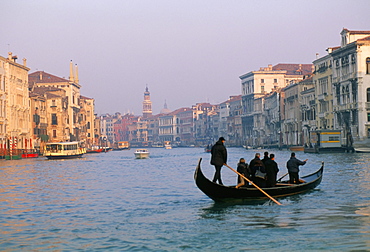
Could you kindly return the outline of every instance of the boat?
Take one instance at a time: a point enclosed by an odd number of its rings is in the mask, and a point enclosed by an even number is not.
[[[364,148],[354,148],[355,152],[360,153],[370,153],[370,148],[362,147]]]
[[[164,146],[162,142],[153,142],[151,146],[153,148],[163,148]]]
[[[104,152],[108,152],[113,150],[113,148],[109,147],[102,147],[103,151]]]
[[[269,198],[255,187],[251,185],[245,187],[235,188],[235,186],[226,186],[215,183],[206,178],[203,173],[200,166],[202,158],[200,159],[195,171],[194,176],[195,182],[198,188],[205,194],[216,202],[244,201],[245,200],[264,200]],[[315,188],[321,183],[323,175],[324,164],[323,162],[321,168],[315,172],[311,174],[300,178],[302,184],[289,184],[288,180],[276,183],[278,184],[274,187],[268,188],[262,188],[266,193],[273,197],[280,197],[303,193]]]
[[[210,144],[208,144],[204,149],[205,152],[210,153],[212,148],[212,145]]]
[[[297,151],[304,151],[304,146],[291,146],[290,145],[289,150],[294,152]]]
[[[43,156],[44,156],[49,159],[65,159],[78,158],[82,157],[82,155],[86,153],[86,149],[81,147],[79,142],[75,141],[77,142],[62,142],[46,143],[45,146]]]
[[[172,147],[170,141],[165,141],[164,144],[165,149],[172,149]]]
[[[86,154],[99,153],[100,153],[104,151],[104,148],[102,147],[96,146],[92,146],[91,149],[87,149],[86,152]]]
[[[113,148],[113,151],[117,151],[126,150],[130,149],[130,145],[128,141],[121,141],[117,142],[116,148]]]
[[[149,151],[146,149],[137,149],[134,153],[136,159],[144,159],[149,157]]]
[[[39,154],[36,149],[26,149],[28,150],[23,150],[22,154],[22,158],[38,158],[39,156]]]

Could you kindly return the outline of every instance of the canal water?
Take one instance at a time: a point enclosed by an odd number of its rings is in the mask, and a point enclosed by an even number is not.
[[[297,158],[302,160],[308,158],[307,164],[301,168],[300,175],[312,173],[320,167],[321,161],[325,161],[324,177],[321,184],[309,193],[277,199],[284,205],[280,206],[270,201],[258,204],[216,204],[196,187],[193,176],[199,158],[203,158],[202,168],[207,177],[212,178],[215,169],[209,163],[210,155],[199,148],[175,148],[170,150],[151,148],[151,158],[142,160],[134,159],[134,149],[86,155],[82,158],[71,160],[48,160],[44,158],[16,160],[0,160],[0,251],[253,251],[260,250],[283,251],[370,251],[370,154],[351,153],[333,154],[313,154],[297,152]],[[243,157],[249,162],[256,151],[239,148],[228,148],[228,164],[235,168],[239,158]],[[267,150],[275,154],[280,169],[279,176],[286,174],[285,164],[290,155],[290,151]],[[228,168],[222,167],[223,184],[232,185],[236,183],[236,175]]]

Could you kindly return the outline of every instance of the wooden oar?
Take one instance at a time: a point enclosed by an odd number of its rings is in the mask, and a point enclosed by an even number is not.
[[[283,178],[289,174],[290,173],[287,173],[281,177],[276,181],[279,182],[283,179]]]
[[[250,180],[247,178],[242,174],[238,172],[234,169],[226,164],[223,164],[227,167],[236,173],[250,183],[254,186],[269,198],[277,204],[279,205],[283,205],[281,203],[276,200],[268,194],[258,186]]]

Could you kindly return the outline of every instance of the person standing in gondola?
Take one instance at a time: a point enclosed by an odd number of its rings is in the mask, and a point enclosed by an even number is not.
[[[265,161],[264,166],[265,164],[266,176],[266,187],[273,187],[276,185],[277,175],[277,174],[279,171],[277,163],[274,161],[275,157],[275,155],[274,154],[270,154],[270,158],[269,159]]]
[[[213,180],[214,184],[218,181],[219,184],[223,185],[221,177],[221,169],[223,165],[227,163],[227,151],[225,146],[224,145],[225,139],[221,136],[218,141],[212,146],[211,153],[211,160],[210,164],[215,166],[215,172]]]
[[[292,151],[290,159],[287,162],[287,167],[291,184],[298,184],[300,183],[299,178],[299,166],[301,165],[305,165],[308,159],[307,159],[303,161],[300,160],[295,157],[295,153],[293,152]]]

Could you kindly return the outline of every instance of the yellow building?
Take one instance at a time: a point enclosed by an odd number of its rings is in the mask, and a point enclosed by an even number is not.
[[[86,140],[85,141],[86,147],[89,148],[96,144],[94,140],[94,136],[95,132],[94,127],[95,123],[94,106],[94,99],[83,96],[80,96],[80,106],[81,108],[79,121],[80,119],[81,133],[81,138]]]
[[[67,103],[68,118],[66,122],[65,134],[67,135],[67,141],[77,141],[81,140],[79,134],[81,132],[81,128],[79,122],[80,106],[79,102],[80,96],[80,90],[81,86],[79,84],[77,66],[74,74],[72,63],[71,61],[70,66],[70,75],[69,80],[52,75],[43,71],[39,71],[29,74],[29,81],[30,87],[46,87],[44,88],[53,87],[63,89],[68,100]],[[65,136],[57,136],[63,138]]]
[[[24,149],[28,148],[27,144],[30,138],[30,131],[31,127],[29,113],[30,115],[28,82],[28,73],[29,69],[26,65],[26,59],[23,59],[23,64],[16,63],[17,56],[13,56],[9,51],[8,58],[0,57],[0,142],[2,149],[6,148],[19,149]]]
[[[30,91],[30,105],[31,127],[31,134],[30,147],[31,145],[38,150],[41,150],[43,145],[41,144],[48,141],[47,130],[47,120],[46,101],[46,97],[42,94],[32,91]]]

